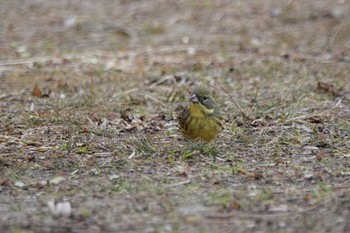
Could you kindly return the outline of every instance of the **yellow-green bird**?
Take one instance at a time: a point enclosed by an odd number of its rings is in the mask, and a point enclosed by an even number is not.
[[[220,115],[219,108],[215,101],[208,90],[204,87],[198,87],[193,90],[190,99],[190,104],[182,111],[178,117],[180,128],[181,134],[186,138],[192,140],[203,140],[209,142],[214,139],[217,135],[222,130],[222,126],[220,120]]]

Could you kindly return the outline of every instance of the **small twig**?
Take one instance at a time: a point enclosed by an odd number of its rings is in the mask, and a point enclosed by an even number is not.
[[[174,76],[173,76],[167,75],[169,76],[165,76],[161,78],[161,79],[156,82],[153,83],[148,87],[153,88],[164,82],[172,79],[174,80]]]
[[[150,95],[145,94],[147,95],[144,96],[148,99],[152,100],[158,104],[163,105],[161,106],[166,107],[168,106],[156,98]]]
[[[231,212],[229,213],[215,214],[211,214],[205,215],[206,218],[217,219],[229,219],[235,217],[236,215],[237,214]]]
[[[4,66],[19,65],[30,64],[36,62],[44,62],[56,60],[53,58],[30,58],[32,59],[20,60],[16,60],[4,61],[0,62],[0,66]]]
[[[245,112],[238,103],[228,91],[219,83],[218,84],[223,91],[228,95],[234,104],[239,110],[243,115],[245,118],[251,121],[252,120]]]
[[[114,97],[120,96],[127,95],[131,93],[140,91],[140,89],[136,88],[132,88],[134,89],[130,89],[124,92],[115,93],[113,96]]]
[[[220,166],[218,165],[205,160],[204,161],[205,163],[214,167],[220,168]]]
[[[18,138],[13,136],[5,135],[0,134],[0,138],[11,139],[15,140],[16,141],[22,140]]]
[[[132,159],[136,154],[136,152],[134,150],[128,157],[128,159]]]
[[[112,152],[101,152],[99,153],[95,153],[93,154],[97,157],[108,157],[112,156]]]
[[[316,113],[308,115],[303,115],[291,118],[288,119],[284,121],[284,123],[288,123],[288,122],[300,120],[307,119],[312,117],[326,115],[325,113],[327,113],[331,111],[332,111],[338,107],[339,106],[335,106],[334,108],[329,109]]]
[[[189,179],[187,180],[176,183],[171,184],[166,187],[173,187],[183,185],[191,182],[191,180]]]

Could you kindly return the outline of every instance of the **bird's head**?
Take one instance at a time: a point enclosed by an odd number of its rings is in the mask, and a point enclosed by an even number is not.
[[[189,97],[190,103],[190,110],[191,114],[199,116],[200,115],[216,115],[220,112],[219,111],[218,107],[209,90],[203,87],[198,87],[193,90],[193,91],[190,98]]]

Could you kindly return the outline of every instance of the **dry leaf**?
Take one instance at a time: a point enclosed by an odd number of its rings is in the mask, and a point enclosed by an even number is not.
[[[64,82],[60,80],[59,82],[58,80],[57,89],[58,90],[62,91],[63,89],[63,91],[67,89],[68,89],[69,85],[68,87],[68,83]]]
[[[283,212],[287,212],[289,210],[288,205],[283,204],[279,204],[281,205],[271,206],[270,205],[269,212],[276,212],[274,213]]]
[[[318,93],[332,94],[333,96],[334,92],[334,86],[331,84],[322,82],[318,82],[317,84],[317,88],[316,89]]]
[[[132,113],[131,109],[128,108],[122,111],[121,112],[121,118],[126,121],[126,122],[131,123],[134,119],[135,118],[133,113]]]
[[[32,96],[40,98],[41,96],[42,98],[42,92],[40,88],[36,85],[35,86],[32,91]]]
[[[61,176],[56,176],[58,177],[54,177],[54,178],[50,180],[50,184],[54,184],[55,185],[61,183],[61,182],[66,180],[66,178]]]
[[[37,86],[39,85],[35,85],[35,86],[32,91],[32,96],[40,98],[48,98],[50,95],[51,91],[48,89],[42,89]]]
[[[311,195],[307,193],[306,195],[305,193],[303,200],[307,202],[311,200]]]
[[[241,209],[241,205],[239,201],[235,200],[231,203],[231,207],[235,209]]]
[[[22,188],[26,187],[26,184],[23,182],[19,180],[18,180],[14,182],[14,186],[20,188]]]
[[[316,159],[319,161],[321,161],[323,158],[324,157],[326,156],[326,153],[322,151],[320,153],[319,151],[316,155]]]
[[[12,185],[10,180],[8,179],[3,179],[1,180],[0,181],[0,186],[7,187],[11,187],[11,185]]]

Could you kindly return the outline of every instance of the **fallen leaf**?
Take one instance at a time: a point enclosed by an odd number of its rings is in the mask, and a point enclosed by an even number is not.
[[[11,181],[8,179],[2,179],[4,180],[0,180],[0,186],[6,187],[10,187],[11,185]]]
[[[37,86],[39,85],[35,85],[35,86],[32,91],[32,96],[40,98],[48,98],[50,96],[51,92],[51,90],[47,89],[42,89]]]
[[[60,80],[59,82],[58,80],[57,89],[57,90],[62,91],[63,90],[67,90],[68,88],[69,87],[67,82],[64,82]]]
[[[131,123],[134,119],[135,118],[133,113],[132,113],[131,109],[128,108],[122,111],[121,112],[121,118],[126,121],[126,122]]]
[[[303,200],[308,202],[309,201],[311,200],[311,195],[309,194],[305,194]]]
[[[32,96],[40,98],[41,96],[42,98],[42,92],[40,88],[36,85],[35,86],[32,91]]]
[[[269,208],[269,212],[278,212],[276,213],[281,212],[287,212],[289,210],[288,206],[284,204],[279,204],[281,205],[272,206]]]
[[[319,82],[317,83],[317,87],[316,89],[318,93],[330,94],[333,95],[335,94],[334,90],[334,86],[331,84],[323,82]]]
[[[16,182],[15,180],[14,186],[19,188],[23,188],[27,185],[23,182],[18,180]]]
[[[312,133],[314,131],[305,125],[303,123],[301,126],[300,124],[298,128],[299,128],[303,130],[308,133]]]
[[[50,180],[50,184],[52,184],[56,185],[65,180],[67,179],[61,176],[56,176],[58,177],[54,177],[54,178]]]
[[[114,175],[110,175],[109,178],[110,181],[114,180],[119,178],[119,175],[113,174]]]
[[[323,151],[319,152],[316,154],[316,158],[319,162],[320,161],[324,158],[323,157],[327,156],[325,155],[327,154]]]

